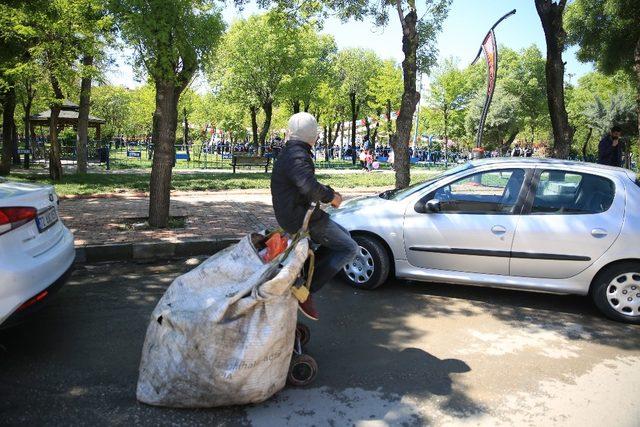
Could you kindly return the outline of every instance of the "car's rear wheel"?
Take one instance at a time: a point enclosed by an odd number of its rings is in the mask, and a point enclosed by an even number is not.
[[[594,282],[591,291],[591,295],[597,307],[608,317],[614,320],[629,323],[640,324],[640,263],[636,262],[626,262],[610,266],[599,273]]]
[[[390,268],[390,260],[387,252],[383,244],[376,239],[368,236],[354,236],[354,240],[358,243],[359,249],[355,259],[343,268],[343,274],[346,281],[356,288],[369,290],[377,288],[385,282],[389,274]]]

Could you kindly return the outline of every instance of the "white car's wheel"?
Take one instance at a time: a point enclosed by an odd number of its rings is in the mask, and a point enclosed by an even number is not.
[[[377,239],[366,236],[355,236],[354,239],[359,245],[359,251],[354,260],[343,268],[343,275],[347,282],[357,288],[364,289],[375,289],[384,283],[389,275],[390,265],[390,260],[386,250],[382,244]]]
[[[595,280],[592,290],[592,297],[597,307],[608,317],[614,320],[630,323],[640,324],[640,263],[631,262],[627,262],[612,266],[602,271]]]

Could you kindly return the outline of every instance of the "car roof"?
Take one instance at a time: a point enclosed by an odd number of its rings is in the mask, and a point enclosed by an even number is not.
[[[595,172],[604,172],[608,174],[620,177],[626,177],[635,181],[636,172],[622,168],[580,161],[546,158],[521,158],[517,157],[511,158],[503,157],[505,158],[490,158],[480,159],[469,161],[475,167],[493,165],[497,166],[499,165],[512,166],[515,164],[524,164],[530,167],[546,167],[544,166],[566,167],[572,169],[579,169],[585,171],[591,170]]]

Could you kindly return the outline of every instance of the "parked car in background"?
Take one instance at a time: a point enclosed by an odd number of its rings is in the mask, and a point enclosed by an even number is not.
[[[72,233],[64,226],[58,215],[58,199],[52,186],[14,182],[0,179],[0,328],[22,321],[46,302],[56,290],[62,286],[70,274],[75,256],[74,241]]]
[[[374,196],[353,199],[330,211],[333,219],[350,231],[360,246],[360,255],[344,269],[344,277],[356,287],[372,289],[384,283],[390,274],[412,280],[487,286],[567,294],[590,295],[596,305],[606,316],[619,321],[640,324],[640,186],[634,172],[624,169],[571,161],[516,158],[477,160],[458,166],[431,180],[400,190],[390,190]]]

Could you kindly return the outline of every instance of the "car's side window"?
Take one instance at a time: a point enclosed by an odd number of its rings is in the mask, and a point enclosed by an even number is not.
[[[615,195],[615,185],[610,179],[595,175],[553,170],[543,170],[540,175],[531,211],[532,214],[596,214],[608,210],[612,203]]]
[[[498,213],[513,214],[522,185],[524,181],[525,173],[524,169],[505,169],[503,170],[481,172],[468,176],[436,190],[431,197],[440,201],[440,213],[446,213],[493,214]]]

